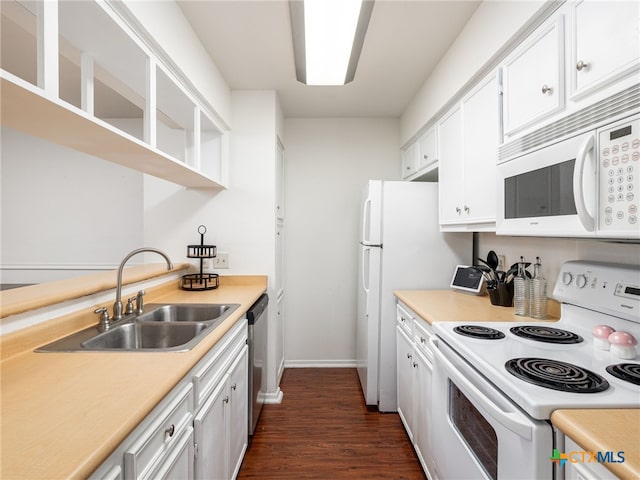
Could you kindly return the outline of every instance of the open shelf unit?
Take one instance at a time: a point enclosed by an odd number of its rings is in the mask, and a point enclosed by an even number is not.
[[[0,58],[1,125],[29,134],[186,187],[225,189],[228,154],[228,130],[217,121],[211,107],[197,100],[202,96],[178,80],[171,67],[162,63],[160,54],[154,54],[142,39],[143,32],[135,32],[109,4],[103,1],[3,0],[0,4],[1,22],[0,26],[2,50]]]

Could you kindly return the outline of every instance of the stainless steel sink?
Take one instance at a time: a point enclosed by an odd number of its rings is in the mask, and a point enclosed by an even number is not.
[[[142,322],[205,322],[218,319],[222,317],[226,318],[231,313],[240,305],[236,304],[150,304],[145,307],[152,310],[142,314],[137,317],[137,321]]]
[[[178,346],[183,349],[201,333],[211,326],[205,323],[186,323],[178,324],[156,323],[141,323],[135,322],[118,326],[95,337],[81,343],[82,348],[90,350],[145,350],[150,349],[175,350]]]
[[[148,304],[145,312],[139,315],[129,315],[118,321],[112,323],[108,330],[102,331],[94,326],[75,333],[37,349],[36,352],[111,351],[185,351],[191,349],[209,332],[215,328],[240,306],[238,304]]]

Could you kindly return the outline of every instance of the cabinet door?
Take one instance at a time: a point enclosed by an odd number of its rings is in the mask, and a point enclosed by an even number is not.
[[[240,468],[248,440],[248,348],[245,344],[238,354],[229,372],[229,392],[230,404],[228,432],[229,440],[229,464],[228,478],[235,478]]]
[[[402,173],[401,175],[403,179],[408,177],[412,175],[416,172],[417,165],[417,161],[418,147],[417,143],[413,143],[404,150],[402,152]]]
[[[194,441],[193,428],[189,427],[181,437],[179,442],[151,478],[155,480],[181,480],[193,478],[194,466]]]
[[[194,433],[197,452],[195,464],[195,478],[201,480],[223,480],[227,478],[228,467],[227,463],[229,447],[226,433],[227,429],[229,396],[228,391],[228,374],[220,382],[194,418]]]
[[[417,170],[419,171],[430,166],[432,166],[437,163],[437,145],[436,128],[434,127],[426,132],[420,139],[418,142],[418,152],[417,159],[418,163]]]
[[[440,224],[458,223],[462,222],[464,198],[464,178],[462,130],[462,111],[459,105],[445,115],[438,125],[439,169],[439,192],[440,214]]]
[[[558,16],[542,26],[509,57],[503,66],[504,84],[504,110],[505,134],[509,135],[535,123],[556,112],[564,107],[564,60],[563,15]]]
[[[284,147],[278,137],[276,148],[276,183],[275,187],[276,193],[276,218],[280,219],[284,219]]]
[[[283,301],[284,295],[278,297],[276,305],[276,311],[275,346],[276,356],[275,354],[276,376],[276,387],[278,386],[284,370],[284,324],[284,303]]]
[[[570,69],[572,84],[572,97],[578,97],[611,83],[638,68],[640,56],[640,3],[634,1],[596,2],[590,1],[580,1],[571,5],[572,15],[572,24]]]
[[[433,470],[433,463],[430,452],[431,414],[431,393],[432,365],[425,356],[416,350],[414,353],[414,380],[415,388],[414,392],[415,408],[415,417],[414,446],[417,454],[423,466],[428,472]]]
[[[413,367],[413,351],[412,342],[400,326],[396,326],[397,366],[397,396],[398,412],[408,433],[409,438],[413,441]]]
[[[462,207],[465,220],[470,223],[478,223],[495,222],[496,214],[496,169],[498,150],[498,146],[500,142],[500,99],[497,73],[493,73],[485,79],[462,100],[463,120],[464,181],[464,203]]]

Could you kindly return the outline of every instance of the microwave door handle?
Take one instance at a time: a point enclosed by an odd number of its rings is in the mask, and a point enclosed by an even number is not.
[[[462,374],[457,369],[442,353],[438,348],[437,344],[438,338],[430,337],[429,343],[434,353],[434,357],[445,366],[447,373],[466,394],[486,410],[501,424],[512,432],[527,440],[531,440],[532,436],[532,427],[530,423],[522,419],[522,415],[517,412],[506,412],[498,406]]]
[[[584,193],[584,188],[583,184],[584,174],[587,162],[588,153],[594,149],[595,138],[591,133],[580,146],[579,148],[574,171],[573,182],[574,199],[576,207],[577,214],[580,221],[586,230],[590,232],[594,230],[594,218],[587,211]]]

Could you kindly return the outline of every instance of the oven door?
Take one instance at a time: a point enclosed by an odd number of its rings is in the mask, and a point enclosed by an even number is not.
[[[497,233],[503,235],[559,236],[568,237],[595,237],[596,189],[596,135],[594,130],[583,134],[564,140],[498,165]]]
[[[545,421],[532,419],[509,400],[443,341],[433,337],[430,342],[434,352],[433,400],[432,413],[433,436],[432,440],[436,477],[444,479],[498,479],[502,480],[521,479],[553,479],[553,465],[550,459],[553,453],[553,434],[551,425]]]

